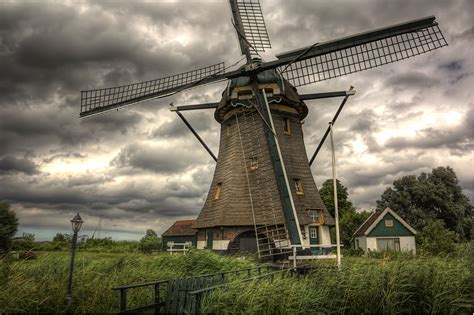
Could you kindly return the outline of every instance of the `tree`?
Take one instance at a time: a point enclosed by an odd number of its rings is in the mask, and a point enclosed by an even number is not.
[[[334,197],[333,180],[328,178],[322,185],[319,191],[320,195],[330,214],[334,217],[335,213]],[[342,216],[344,212],[348,211],[355,210],[353,205],[351,201],[349,200],[348,195],[347,188],[342,185],[340,181],[336,179],[337,187],[337,195],[339,215]]]
[[[359,212],[352,210],[345,211],[340,221],[340,231],[341,241],[346,248],[351,246],[352,242],[352,236],[356,231],[362,224],[372,214],[364,211],[363,212]]]
[[[430,174],[422,173],[418,176],[413,175],[405,176],[394,181],[393,186],[386,189],[377,203],[377,209],[380,210],[389,207],[396,212],[417,230],[421,230],[430,223],[435,220],[442,220],[448,229],[455,232],[463,239],[470,239],[471,219],[471,206],[468,199],[463,193],[454,170],[450,166],[434,168]]]
[[[147,229],[146,232],[146,236],[148,236],[157,237],[157,233],[153,230],[151,229]]]
[[[10,209],[10,205],[6,202],[0,202],[0,250],[8,250],[10,246],[11,239],[17,231],[18,225],[18,220],[14,211]]]
[[[460,237],[456,233],[445,228],[445,224],[443,220],[438,220],[433,221],[429,222],[417,236],[417,240],[422,250],[423,251],[434,255],[454,253],[456,250],[456,243]]]
[[[356,212],[352,202],[349,198],[347,189],[340,181],[336,179],[338,202],[338,206],[340,221],[339,219],[341,242],[348,248],[351,244],[352,235],[357,229],[368,217],[371,214],[367,212]],[[334,217],[335,215],[334,194],[333,183],[333,179],[327,179],[323,184],[319,190],[321,197],[329,212]],[[333,228],[331,232],[335,233]]]
[[[66,238],[65,234],[59,233],[57,233],[55,237],[54,235],[53,242],[66,242],[67,240],[67,236]]]
[[[140,240],[139,245],[139,250],[143,252],[148,253],[154,250],[158,250],[161,249],[161,240],[153,230],[149,229],[148,229],[145,236]]]

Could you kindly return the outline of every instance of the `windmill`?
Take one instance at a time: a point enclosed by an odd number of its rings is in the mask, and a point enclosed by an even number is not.
[[[144,82],[81,92],[81,108],[80,117],[87,117],[153,99],[169,96],[187,89],[224,80],[229,81],[220,102],[194,105],[171,106],[171,110],[177,114],[216,162],[216,168],[208,195],[195,226],[198,230],[197,248],[207,247],[216,250],[231,250],[256,249],[261,258],[287,252],[293,247],[309,247],[315,239],[320,244],[327,242],[329,235],[329,228],[334,222],[322,201],[311,173],[310,167],[327,135],[327,131],[309,163],[306,155],[301,124],[308,113],[307,100],[335,97],[345,97],[333,119],[334,123],[353,90],[299,95],[296,87],[310,84],[369,69],[422,54],[447,45],[434,16],[422,18],[330,41],[320,43],[276,55],[276,60],[264,61],[258,55],[271,47],[259,0],[230,0],[232,22],[237,34],[241,52],[247,62],[237,70],[229,70],[221,63],[183,73]],[[217,158],[183,115],[185,110],[215,109],[214,117],[221,126],[219,153]]]

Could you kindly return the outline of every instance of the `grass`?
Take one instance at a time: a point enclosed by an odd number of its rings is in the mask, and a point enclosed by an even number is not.
[[[116,312],[118,308],[118,293],[111,290],[112,287],[158,279],[168,279],[174,277],[211,273],[216,271],[243,268],[254,265],[253,261],[246,259],[238,259],[217,255],[204,251],[195,251],[187,255],[146,255],[137,253],[133,254],[105,254],[78,252],[76,258],[73,293],[74,299],[72,307],[72,313],[95,313]],[[11,313],[15,312],[36,313],[40,312],[55,313],[64,311],[64,302],[69,264],[69,252],[50,252],[39,254],[37,260],[17,261],[0,260],[0,313]],[[131,302],[142,303],[147,299],[151,300],[151,292],[145,290],[129,297]]]
[[[471,291],[470,256],[466,253],[461,257],[414,257],[406,256],[394,257],[389,260],[377,258],[347,257],[343,259],[343,268],[339,272],[327,266],[328,262],[318,264],[318,271],[303,279],[277,277],[273,282],[266,280],[232,284],[225,290],[217,290],[205,297],[201,310],[208,313],[276,314],[299,313],[309,314],[332,313],[357,314],[361,313],[392,314],[398,313],[413,314],[435,313],[452,314],[470,313]],[[118,293],[111,290],[112,287],[151,280],[203,274],[255,266],[255,262],[250,259],[221,256],[205,251],[194,251],[187,255],[160,255],[96,253],[79,252],[76,257],[73,294],[74,298],[71,313],[108,313],[118,311]],[[35,313],[43,312],[54,313],[63,312],[69,260],[69,253],[64,252],[39,253],[37,260],[23,261],[0,260],[0,313],[12,313],[16,312]],[[129,295],[130,302],[137,306],[151,300],[152,291],[142,290]]]
[[[250,283],[231,285],[228,289],[216,291],[205,299],[203,310],[207,313],[277,314],[295,313],[302,314],[430,314],[470,314],[472,302],[470,264],[469,259],[455,259],[447,257],[420,257],[408,259],[399,259],[388,261],[358,257],[344,259],[343,268],[339,271],[329,268],[323,264],[318,271],[303,279],[279,278],[272,282],[266,280]]]

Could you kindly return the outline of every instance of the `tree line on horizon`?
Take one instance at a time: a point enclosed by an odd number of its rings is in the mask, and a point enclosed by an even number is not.
[[[453,250],[454,244],[471,240],[472,207],[467,196],[463,192],[453,169],[448,166],[434,168],[431,173],[424,173],[404,176],[394,181],[391,187],[386,188],[377,202],[376,211],[380,211],[388,207],[396,212],[419,232],[417,236],[417,243],[430,252],[435,253],[449,252]],[[340,219],[341,241],[347,249],[354,245],[352,236],[360,225],[370,216],[371,212],[357,211],[349,197],[347,188],[337,179],[338,205]],[[87,239],[79,244],[85,249],[110,247],[115,242],[127,247],[127,251],[139,250],[143,252],[148,252],[161,249],[161,240],[153,230],[149,229],[139,242],[125,241],[117,242],[109,238],[96,239],[92,238]],[[13,237],[18,229],[18,218],[8,202],[0,202],[0,252],[4,252],[11,248]],[[327,179],[322,185],[319,191],[322,199],[331,215],[335,215],[334,202],[333,183],[332,179]],[[70,241],[69,235],[59,233],[52,239],[53,250],[66,249]],[[23,237],[23,244],[19,247],[27,247],[33,243],[35,235],[27,233],[27,237]]]

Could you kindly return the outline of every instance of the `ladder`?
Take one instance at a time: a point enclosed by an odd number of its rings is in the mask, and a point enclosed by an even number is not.
[[[259,134],[262,128],[267,128],[254,107],[244,110],[235,116],[241,144],[241,149],[244,162],[243,165],[246,173],[250,200],[254,222],[254,226],[256,237],[258,254],[260,258],[270,257],[287,253],[291,253],[290,241],[284,215],[281,209],[275,207],[275,201],[272,194],[272,188],[263,177],[262,170],[263,165],[258,165],[259,161],[263,161],[267,148],[266,144],[262,146]],[[240,128],[244,126],[247,128]]]

